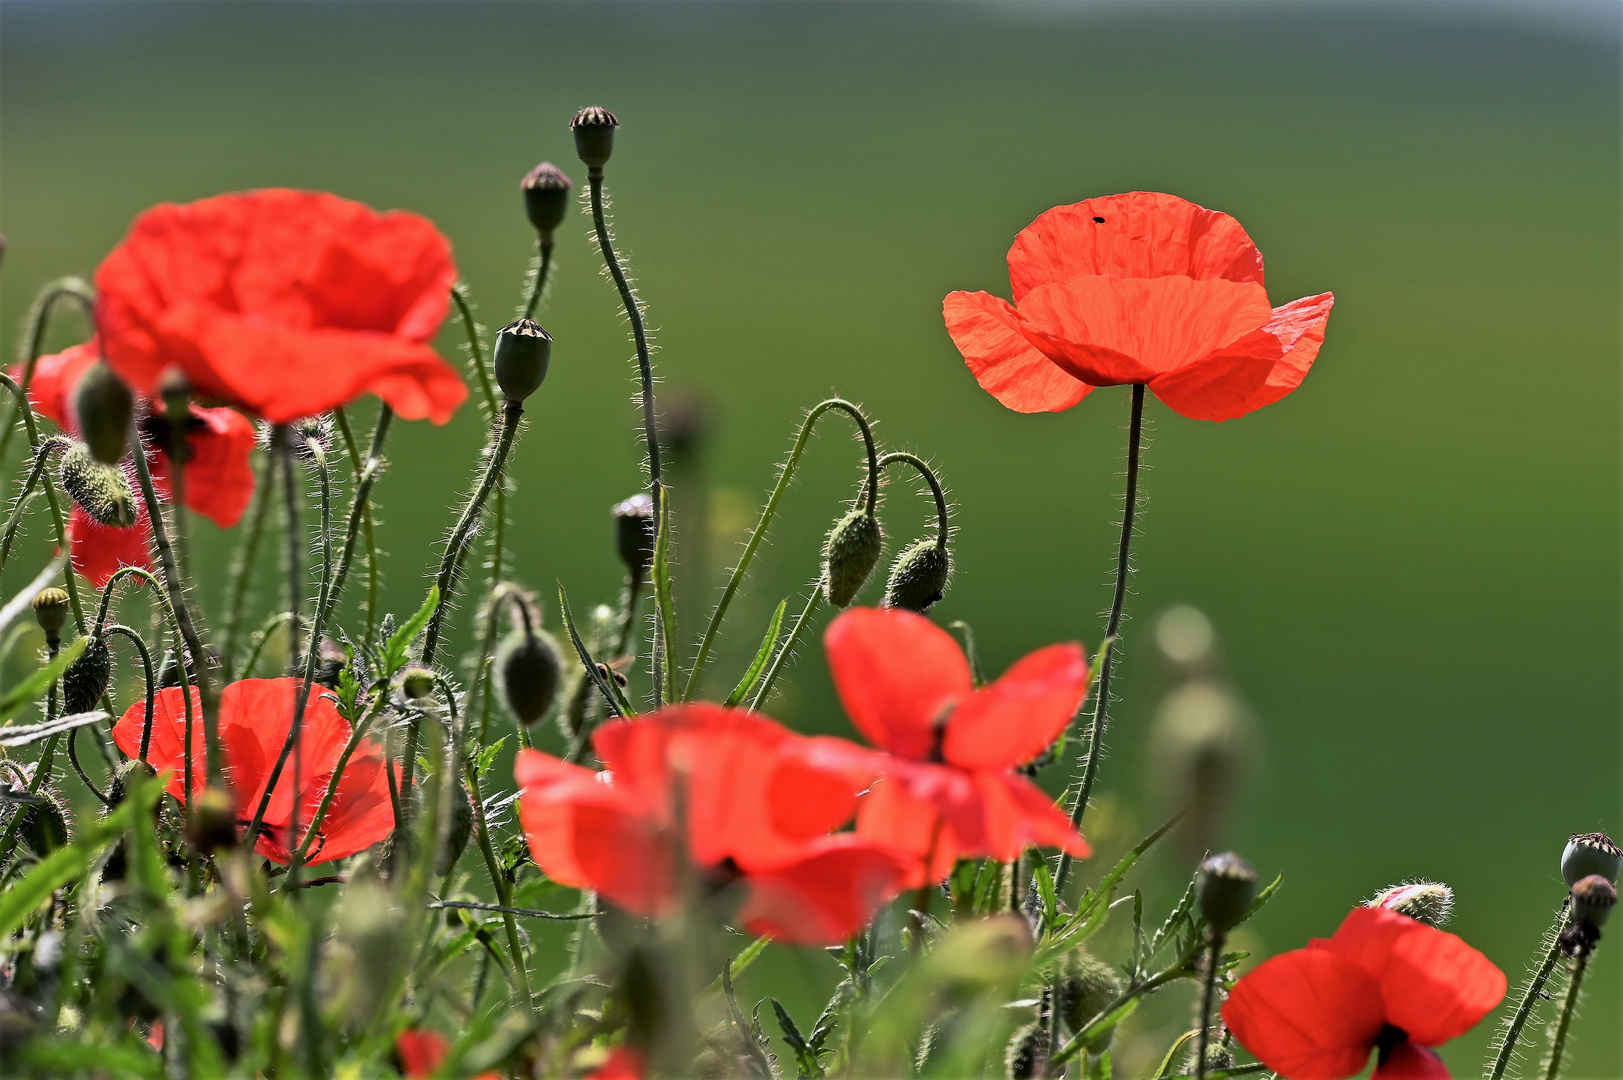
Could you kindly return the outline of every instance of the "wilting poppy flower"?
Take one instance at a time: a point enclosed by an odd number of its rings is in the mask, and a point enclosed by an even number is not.
[[[1194,419],[1230,420],[1278,400],[1298,387],[1317,355],[1334,298],[1329,292],[1272,308],[1264,285],[1262,256],[1236,219],[1168,194],[1137,192],[1091,199],[1047,211],[1018,235],[1007,256],[1014,303],[983,292],[952,292],[942,307],[948,331],[980,385],[1006,406],[1022,413],[1070,409],[1096,386],[1143,383],[1173,410]]]
[[[1502,1000],[1507,986],[1505,975],[1484,956],[1456,936],[1383,908],[1354,908],[1333,937],[1268,960],[1240,980],[1222,1010],[1223,1019],[1238,1041],[1269,1068],[1290,1080],[1342,1080],[1363,1071],[1372,1049],[1380,1054],[1373,1080],[1447,1080],[1448,1072],[1431,1048],[1467,1032]]]
[[[449,1043],[444,1037],[433,1031],[424,1029],[406,1029],[396,1037],[395,1047],[404,1075],[409,1080],[419,1080],[435,1076],[449,1051]],[[498,1073],[486,1071],[474,1080],[497,1080]]]
[[[161,373],[178,364],[199,396],[221,399],[278,423],[321,413],[373,392],[406,418],[447,421],[468,392],[455,371],[428,344],[445,316],[456,275],[448,240],[426,218],[399,211],[383,213],[327,193],[267,189],[218,196],[185,205],[161,204],[138,216],[124,241],[107,256],[96,274],[98,323],[105,338],[108,362],[134,389],[151,397]]]
[[[599,728],[592,742],[607,771],[596,773],[536,751],[522,751],[516,764],[521,820],[537,865],[552,879],[568,886],[594,889],[625,910],[649,917],[668,913],[680,902],[681,853],[714,890],[735,884],[743,897],[737,920],[752,931],[799,944],[834,944],[862,928],[912,868],[904,855],[849,833],[828,835],[853,817],[861,788],[839,773],[814,768],[801,754],[807,742],[763,716],[696,703],[669,708],[634,721],[617,721]]]
[[[855,608],[835,619],[824,636],[834,686],[854,726],[885,755],[851,756],[840,742],[816,740],[819,762],[847,761],[854,777],[866,770],[883,775],[864,799],[858,817],[858,834],[917,853],[930,880],[942,880],[959,857],[986,856],[1009,862],[1030,845],[1054,846],[1084,857],[1091,849],[1050,798],[1013,768],[1041,754],[1069,724],[1084,699],[1089,667],[1079,644],[1056,644],[1028,655],[983,690],[974,688],[970,667],[955,638],[926,618],[900,609]]]
[[[301,679],[287,678],[239,680],[224,687],[217,721],[226,775],[237,802],[239,824],[246,826],[253,817],[290,728]],[[343,858],[385,839],[394,824],[383,750],[376,743],[364,738],[350,758],[307,859],[313,863]],[[310,696],[303,719],[302,770],[298,778],[300,839],[305,834],[352,732],[331,698],[318,691]],[[185,705],[180,687],[157,691],[148,761],[155,769],[175,771],[167,792],[184,802]],[[293,761],[290,757],[271,799],[254,849],[265,858],[286,865],[296,843],[291,835],[294,786]],[[145,701],[136,701],[114,726],[114,741],[131,758],[139,755],[145,717]],[[200,787],[207,772],[200,712],[194,712],[193,784]],[[200,698],[193,687],[194,709],[200,709]]]
[[[257,439],[252,422],[233,409],[191,406],[185,435],[186,451],[184,477],[185,505],[227,529],[237,524],[250,501],[256,484],[249,457]],[[28,394],[36,410],[73,435],[80,434],[71,406],[74,389],[86,370],[97,361],[100,346],[93,340],[38,359]],[[161,416],[147,415],[142,423],[142,435],[148,446],[155,485],[165,497],[169,496],[171,438],[169,426]]]

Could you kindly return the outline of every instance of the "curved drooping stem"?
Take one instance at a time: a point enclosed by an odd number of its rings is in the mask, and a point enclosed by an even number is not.
[[[936,548],[946,548],[950,533],[949,509],[942,485],[929,464],[921,458],[910,452],[888,452],[878,460],[878,467],[882,470],[893,463],[905,463],[910,465],[925,479],[931,490],[937,513],[937,529]]]
[[[1079,828],[1088,804],[1100,761],[1108,714],[1111,677],[1115,652],[1114,643],[1118,640],[1130,566],[1130,550],[1137,504],[1138,475],[1140,463],[1145,384],[1134,384],[1132,390],[1126,482],[1122,527],[1119,541],[1112,603],[1105,633],[1107,645],[1101,662],[1090,726],[1089,743],[1083,766],[1081,782],[1069,814],[1072,826]],[[1056,893],[1063,890],[1072,862],[1070,852],[1061,854],[1055,878]]]
[[[30,309],[21,357],[22,374],[21,389],[25,392],[31,384],[37,363],[43,350],[44,339],[52,311],[58,302],[65,299],[72,299],[81,305],[89,322],[94,326],[94,293],[88,283],[76,276],[66,276],[47,283]],[[20,398],[13,405],[0,436],[0,461],[4,460],[19,415],[26,406]]]
[[[35,416],[24,389],[4,371],[0,369],[0,385],[11,391],[16,403],[16,411],[21,413],[31,452],[38,455],[41,440]],[[65,518],[53,484],[46,478],[43,488],[52,517],[56,540],[61,551],[70,550]],[[64,587],[68,594],[77,629],[83,634],[86,624],[75,575],[67,572],[64,576]]]
[[[0,572],[6,564],[25,510],[35,486],[42,482],[48,487],[51,481],[44,476],[53,454],[67,448],[67,442],[59,437],[52,437],[43,440],[33,454],[33,462],[21,489],[15,498],[13,508],[0,541]]]
[[[857,405],[842,398],[830,398],[810,409],[803,421],[790,454],[780,467],[777,480],[707,625],[682,695],[684,700],[690,700],[696,691],[698,681],[708,659],[718,630],[751,562],[764,539],[768,528],[790,483],[818,418],[833,408],[849,414],[856,423],[864,442],[868,463],[868,475],[864,494],[867,512],[872,515],[876,508],[880,467],[870,423]]]
[[[113,624],[106,627],[107,635],[124,635],[135,647],[142,662],[145,693],[145,706],[142,737],[137,758],[145,764],[149,750],[155,709],[156,684],[151,653],[145,642],[135,630],[122,624]]]

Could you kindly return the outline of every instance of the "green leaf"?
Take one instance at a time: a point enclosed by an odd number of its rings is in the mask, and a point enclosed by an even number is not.
[[[1152,1080],[1165,1080],[1173,1076],[1177,1057],[1191,1041],[1199,1036],[1199,1028],[1188,1031],[1180,1036],[1172,1045],[1163,1059]]]
[[[778,605],[756,655],[740,681],[725,701],[725,705],[732,707],[739,705],[755,687],[766,667],[774,651],[786,610],[787,600],[783,600]]]
[[[1176,825],[1183,815],[1181,811],[1143,840],[1121,859],[1093,890],[1086,893],[1076,912],[1059,932],[1066,933],[1073,926],[1089,917],[1092,910],[1108,892],[1113,894],[1115,887],[1138,860]]]
[[[1185,892],[1166,920],[1155,933],[1150,942],[1148,952],[1145,958],[1145,963],[1151,963],[1165,945],[1173,936],[1181,923],[1192,911],[1196,895],[1196,883],[1192,879]]]
[[[735,977],[742,974],[761,954],[770,942],[769,936],[762,935],[758,937],[742,950],[732,961],[730,967],[731,975]],[[711,983],[710,992],[717,992],[723,987],[723,979],[719,976]]]
[[[778,999],[773,996],[770,1000],[786,1042],[798,1055],[803,1055],[809,1048],[804,1038],[790,1015]]]
[[[79,637],[63,649],[53,658],[38,668],[14,687],[0,693],[0,721],[8,719],[12,715],[46,695],[50,688],[66,669],[85,649],[89,643],[88,637]]]
[[[491,769],[505,744],[510,736],[503,736],[502,738],[480,750],[474,759],[474,766],[478,774],[482,777]]]
[[[637,713],[619,692],[612,679],[605,679],[597,662],[593,659],[578,630],[564,590],[560,582],[559,589],[560,611],[570,638],[578,657],[586,672],[604,697],[611,710],[621,717],[635,717]]]
[[[671,703],[677,701],[677,688],[680,683],[678,668],[680,663],[673,645],[676,639],[676,622],[669,567],[669,515],[667,490],[662,484],[659,488],[657,533],[651,571],[655,602],[660,631],[660,643],[663,650],[663,700]]]
[[[385,646],[383,659],[386,678],[391,678],[407,665],[411,644],[427,625],[439,603],[440,595],[438,585],[431,585],[424,603],[408,622],[389,636]]]
[[[1260,911],[1272,897],[1282,885],[1283,873],[1281,872],[1274,880],[1259,893],[1255,900],[1240,920],[1242,924]]]
[[[1038,858],[1033,858],[1033,876],[1042,905],[1044,927],[1054,926],[1057,917],[1058,903],[1053,881],[1045,860]]]
[[[12,725],[0,726],[0,747],[13,748],[31,744],[55,735],[110,718],[106,712],[93,711],[60,717],[53,720],[31,725]]]
[[[27,1042],[17,1053],[21,1059],[18,1063],[32,1066],[36,1075],[62,1075],[82,1072],[100,1076],[139,1077],[161,1080],[165,1075],[164,1063],[160,1055],[138,1038],[128,1037],[114,1044],[87,1041],[82,1028],[64,1037],[36,1038]]]

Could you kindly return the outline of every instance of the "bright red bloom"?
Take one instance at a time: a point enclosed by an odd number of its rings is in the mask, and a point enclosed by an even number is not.
[[[98,589],[103,588],[114,573],[122,567],[133,566],[153,570],[151,547],[153,535],[143,501],[136,499],[136,524],[128,528],[119,528],[101,524],[78,506],[73,506],[69,514],[67,530],[71,564],[78,573]]]
[[[245,826],[252,820],[291,726],[300,679],[286,678],[240,680],[224,687],[217,721],[226,775],[236,799],[240,823]],[[350,759],[308,858],[310,864],[342,858],[384,840],[394,825],[383,749],[370,739],[363,739]],[[300,840],[304,836],[352,732],[331,698],[317,690],[309,699],[303,719],[302,748],[303,769],[298,778]],[[178,686],[157,691],[148,761],[155,769],[175,772],[166,790],[178,800],[184,801],[185,704]],[[296,844],[291,834],[294,782],[291,756],[268,806],[254,850],[269,860],[287,865]],[[131,759],[139,755],[145,716],[145,701],[136,701],[113,727],[114,741]],[[201,712],[194,712],[193,784],[199,788],[207,774]],[[194,709],[201,709],[197,689],[192,687]]]
[[[1238,417],[1282,398],[1298,386],[1317,356],[1334,297],[1328,292],[1272,309],[1264,286],[1262,256],[1236,219],[1168,194],[1137,192],[1087,200],[1045,212],[1018,235],[1007,256],[1014,304],[983,292],[949,293],[942,307],[948,331],[980,385],[1006,406],[1020,412],[1058,411],[1072,407],[1096,386],[1144,383],[1172,410],[1194,419],[1223,420]]]
[[[1354,908],[1331,939],[1315,939],[1308,947],[1274,957],[1241,979],[1221,1012],[1233,1035],[1265,1065],[1290,1080],[1342,1080],[1363,1071],[1372,1048],[1380,1051],[1380,1059],[1372,1080],[1446,1080],[1449,1074],[1431,1048],[1467,1032],[1502,1000],[1507,986],[1505,975],[1483,955],[1456,936],[1383,908]]]
[[[817,740],[822,760],[847,762],[855,777],[866,771],[884,775],[864,800],[858,818],[859,834],[916,853],[929,880],[942,880],[959,857],[986,856],[1009,862],[1031,844],[1054,846],[1084,857],[1091,849],[1051,799],[1014,768],[1040,755],[1065,729],[1082,703],[1088,683],[1088,664],[1079,644],[1053,645],[1026,656],[988,687],[975,690],[968,662],[953,636],[922,616],[898,609],[853,608],[832,621],[824,641],[835,686],[852,722],[868,740],[888,753],[860,758],[845,753],[839,740]]]
[[[444,1037],[433,1031],[425,1029],[406,1029],[396,1037],[395,1049],[405,1076],[409,1080],[420,1080],[434,1076],[439,1069],[449,1051],[449,1043]],[[494,1072],[485,1072],[474,1080],[497,1080],[498,1074]]]
[[[217,196],[185,205],[161,204],[143,213],[97,271],[97,315],[111,365],[131,386],[150,397],[164,368],[178,364],[200,396],[219,398],[279,423],[322,413],[372,392],[405,418],[447,421],[468,392],[455,371],[427,344],[445,317],[456,273],[448,240],[425,218],[402,211],[383,213],[330,194],[278,188]]]
[[[807,741],[762,716],[706,704],[670,707],[649,716],[603,725],[592,742],[607,771],[593,772],[536,751],[522,751],[516,764],[521,820],[536,862],[550,878],[565,885],[596,890],[622,908],[645,917],[667,914],[679,902],[680,853],[717,887],[738,883],[744,897],[737,919],[750,930],[798,944],[833,944],[844,940],[867,923],[879,905],[893,896],[913,867],[905,855],[851,834],[828,835],[853,817],[861,788],[841,773],[817,768],[806,760]],[[685,821],[685,837],[674,835],[677,820]]]
[[[204,408],[193,405],[190,409],[186,435],[187,456],[184,475],[185,505],[226,529],[236,525],[251,500],[256,482],[249,459],[256,440],[253,424],[245,416],[229,408]],[[28,393],[34,408],[70,434],[80,434],[71,403],[78,380],[98,359],[99,344],[94,340],[39,358]],[[163,496],[168,497],[170,468],[168,425],[161,418],[149,417],[144,427],[155,484]]]

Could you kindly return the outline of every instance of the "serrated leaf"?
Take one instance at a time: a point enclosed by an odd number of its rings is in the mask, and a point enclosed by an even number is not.
[[[1100,882],[1096,887],[1085,895],[1077,910],[1060,932],[1065,932],[1073,925],[1091,916],[1091,910],[1106,893],[1113,894],[1115,887],[1138,860],[1176,825],[1182,816],[1181,811],[1149,835],[1124,856]]]
[[[427,625],[439,603],[440,593],[437,585],[431,585],[423,604],[407,623],[391,634],[386,641],[383,658],[386,678],[393,678],[408,662],[411,644]]]
[[[790,1015],[778,999],[774,997],[769,999],[773,1008],[785,1041],[799,1055],[803,1055],[809,1050],[809,1046]]]
[[[53,658],[46,662],[15,686],[0,694],[0,722],[48,694],[49,689],[73,661],[77,659],[89,644],[88,637],[79,637],[65,647]]]
[[[739,705],[755,687],[766,667],[774,651],[781,630],[781,626],[786,610],[787,600],[782,600],[777,607],[757,653],[740,681],[725,701],[725,705],[732,707]]]
[[[636,712],[617,691],[617,687],[603,676],[596,661],[592,657],[578,630],[563,587],[560,582],[559,587],[560,611],[567,631],[576,653],[588,676],[592,679],[612,711],[622,718],[636,716]]]
[[[1033,859],[1033,877],[1042,905],[1043,923],[1044,927],[1054,926],[1057,917],[1058,902],[1052,878],[1045,861],[1041,859]]]
[[[674,644],[677,630],[670,575],[668,491],[660,484],[658,493],[656,541],[651,571],[656,611],[660,630],[660,641],[663,651],[663,700],[672,703],[678,700],[677,689],[681,682],[678,658]]]
[[[491,769],[505,744],[510,736],[504,736],[495,742],[481,749],[474,758],[474,765],[477,773],[482,777]]]

